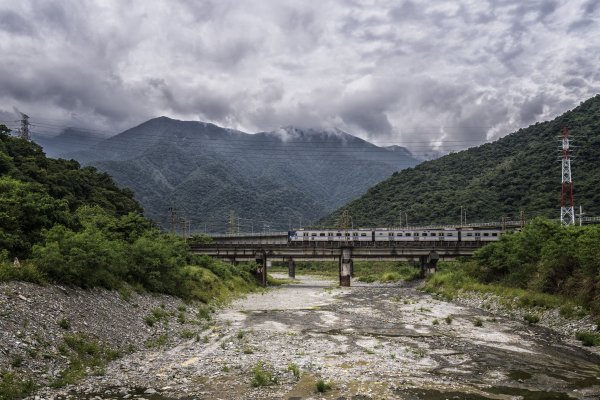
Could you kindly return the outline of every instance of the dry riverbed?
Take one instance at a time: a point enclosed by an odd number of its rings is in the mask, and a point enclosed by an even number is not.
[[[362,284],[354,282],[352,288],[337,288],[335,282],[301,275],[299,282],[240,299],[215,315],[209,327],[204,329],[194,338],[182,340],[176,347],[138,351],[111,363],[103,375],[90,377],[75,386],[39,392],[38,398],[109,399],[301,399],[316,398],[339,399],[559,399],[600,399],[600,357],[565,340],[559,334],[545,328],[494,315],[477,308],[443,301],[401,284]],[[257,364],[273,378],[270,385],[259,387],[252,386]],[[321,379],[331,384],[331,390],[316,394],[315,383]]]

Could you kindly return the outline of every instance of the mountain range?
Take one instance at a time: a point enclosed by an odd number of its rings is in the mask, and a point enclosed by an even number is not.
[[[356,225],[369,226],[394,226],[410,224],[427,224],[460,223],[462,215],[466,214],[467,222],[498,221],[504,217],[518,220],[522,210],[525,220],[539,215],[555,219],[559,219],[561,202],[561,133],[564,128],[569,129],[572,148],[572,175],[576,213],[582,207],[584,214],[591,216],[600,216],[600,94],[551,121],[536,124],[512,133],[496,141],[419,164],[415,167],[396,172],[390,177],[371,188],[362,196],[319,221],[319,224],[335,226],[343,209],[347,210]]]
[[[70,137],[58,137],[45,143],[48,149],[64,148],[70,150],[59,155],[64,158],[72,158],[86,165],[92,165],[112,176],[119,185],[133,189],[138,201],[143,205],[146,215],[165,228],[170,226],[169,207],[177,208],[180,215],[191,221],[193,231],[223,232],[227,230],[231,212],[235,212],[235,227],[240,226],[240,231],[283,230],[312,223],[365,192],[368,188],[400,169],[416,165],[419,161],[406,148],[395,146],[390,148],[380,147],[337,129],[302,129],[289,126],[274,131],[251,134],[202,122],[176,120],[160,116],[107,139],[84,145],[72,137],[78,134],[70,131]],[[62,145],[61,141],[70,143],[70,147]]]

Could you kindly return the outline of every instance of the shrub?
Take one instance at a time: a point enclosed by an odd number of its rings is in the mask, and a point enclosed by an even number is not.
[[[474,326],[478,327],[482,327],[483,326],[483,322],[482,319],[478,318],[476,318],[474,322],[473,321]]]
[[[525,314],[524,317],[523,317],[526,322],[530,324],[535,324],[539,322],[540,320],[539,316],[532,314]]]
[[[321,379],[317,381],[315,385],[316,389],[317,392],[322,393],[323,393],[331,389],[331,385],[323,380]]]
[[[444,319],[446,323],[446,324],[450,325],[451,324],[453,320],[452,316],[448,316]]]
[[[261,387],[270,385],[276,382],[273,377],[272,373],[267,370],[264,362],[260,361],[255,364],[252,370],[252,376],[251,385],[254,387]]]
[[[584,346],[600,346],[600,333],[598,333],[581,331],[576,333],[576,339],[581,341]]]
[[[63,318],[58,321],[59,328],[60,327],[65,330],[66,330],[70,329],[71,325],[70,320],[66,318]]]
[[[293,363],[289,363],[287,369],[288,371],[292,372],[293,375],[296,380],[299,380],[301,373],[299,368],[297,364]]]
[[[0,371],[0,399],[7,400],[17,400],[26,397],[34,392],[36,388],[35,383],[30,379],[24,378],[14,373]]]

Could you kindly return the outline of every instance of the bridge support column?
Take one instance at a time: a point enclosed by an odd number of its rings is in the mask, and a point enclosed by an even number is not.
[[[288,274],[289,278],[295,279],[295,261],[291,258],[290,257],[287,261],[288,265]]]
[[[272,261],[268,261],[265,253],[256,253],[256,263],[258,264],[256,272],[256,278],[260,286],[267,287],[267,271]]]
[[[341,251],[339,271],[340,285],[342,287],[350,287],[351,282],[352,264],[352,259],[351,257],[352,253],[352,249],[348,247],[349,248],[342,248]]]
[[[431,251],[428,255],[424,255],[420,256],[420,264],[421,266],[420,277],[424,279],[426,275],[431,274],[436,272],[436,266],[439,259],[439,255],[435,251]]]

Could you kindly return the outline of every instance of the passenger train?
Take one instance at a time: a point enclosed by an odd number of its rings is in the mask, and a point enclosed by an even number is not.
[[[325,230],[306,230],[302,229],[288,232],[288,241],[293,243],[296,242],[324,242],[328,241],[367,242],[413,242],[417,241],[422,242],[440,241],[449,242],[471,242],[480,241],[489,242],[499,240],[504,231],[497,229],[450,228],[438,229],[412,229],[376,228],[374,229]]]

